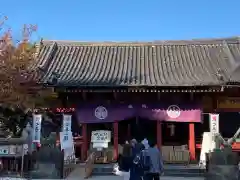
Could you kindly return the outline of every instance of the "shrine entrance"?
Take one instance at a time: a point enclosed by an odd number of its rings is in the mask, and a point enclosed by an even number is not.
[[[91,135],[92,131],[104,130],[111,131],[112,135],[111,133],[111,143],[110,141],[109,146],[112,146],[113,144],[113,124],[111,123],[91,123],[93,124],[88,124],[88,131],[87,133],[89,145],[91,145]]]
[[[139,141],[141,141],[145,138],[146,138],[155,142],[157,142],[157,121],[151,120],[144,118],[135,117],[133,118],[127,119],[119,122],[119,129],[118,134],[119,140],[119,144],[124,144],[126,140],[127,141],[128,141],[134,138],[135,139]]]
[[[184,145],[188,144],[189,138],[189,123],[187,122],[163,122],[162,125],[162,145],[167,146],[175,146]]]

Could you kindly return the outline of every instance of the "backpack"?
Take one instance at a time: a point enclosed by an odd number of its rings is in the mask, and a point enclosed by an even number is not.
[[[140,160],[141,162],[141,167],[143,170],[143,171],[147,172],[145,171],[150,171],[151,165],[152,167],[151,158],[148,153],[148,149],[147,151],[146,149],[142,151],[141,154]]]
[[[137,165],[135,166],[140,166],[141,162],[141,153],[137,153],[139,154],[136,154],[133,160],[133,164]]]
[[[133,160],[133,164],[138,167],[139,165],[140,167],[141,161],[141,151],[142,147],[140,146],[143,144],[137,144],[135,148],[135,152],[136,150],[137,152],[134,157]]]

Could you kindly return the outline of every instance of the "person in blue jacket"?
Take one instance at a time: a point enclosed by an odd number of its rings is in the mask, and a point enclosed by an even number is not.
[[[149,145],[150,145],[146,152],[145,157],[148,156],[150,158],[149,169],[147,172],[144,172],[143,180],[160,180],[160,177],[163,172],[163,161],[162,157],[161,152],[158,148],[155,142],[154,141],[150,141]]]

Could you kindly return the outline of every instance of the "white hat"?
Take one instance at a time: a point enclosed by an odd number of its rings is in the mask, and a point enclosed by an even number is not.
[[[144,140],[143,139],[141,143],[144,145],[145,149],[148,149],[149,148],[149,144],[147,139],[145,137]]]

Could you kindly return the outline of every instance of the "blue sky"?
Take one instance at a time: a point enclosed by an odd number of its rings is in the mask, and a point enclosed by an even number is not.
[[[100,0],[69,0],[65,1],[61,0],[41,0],[37,1],[25,0],[6,0],[1,2],[0,13],[9,17],[9,19],[4,28],[11,27],[16,37],[21,36],[20,32],[21,26],[25,23],[38,24],[38,31],[35,38],[39,39],[41,37],[45,39],[64,40],[103,41],[142,41],[161,40],[184,39],[222,37],[235,36],[240,35],[240,0]]]

